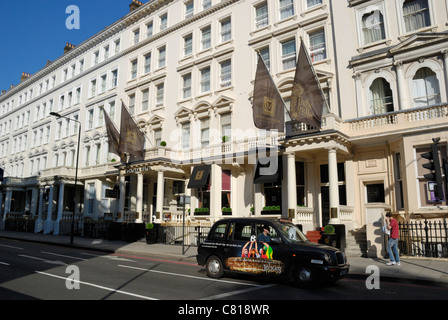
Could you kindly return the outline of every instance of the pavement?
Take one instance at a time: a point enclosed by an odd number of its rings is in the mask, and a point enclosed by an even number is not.
[[[0,233],[0,243],[2,238],[23,241],[35,242],[70,247],[94,250],[114,254],[133,256],[141,256],[170,261],[182,262],[196,264],[196,260],[197,248],[192,246],[153,244],[149,245],[144,241],[140,241],[129,243],[122,241],[110,241],[102,239],[93,239],[78,237],[74,237],[74,242],[71,246],[69,236],[60,236],[29,233],[2,230]],[[401,256],[401,266],[386,266],[388,259],[378,258],[367,258],[356,256],[348,256],[347,259],[350,264],[350,268],[349,277],[361,279],[367,279],[372,273],[370,266],[377,266],[381,280],[411,282],[424,285],[427,284],[448,287],[448,259],[440,258],[422,258]]]

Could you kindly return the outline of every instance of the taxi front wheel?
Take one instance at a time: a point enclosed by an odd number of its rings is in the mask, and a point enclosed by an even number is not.
[[[216,256],[212,256],[207,259],[206,266],[206,271],[208,276],[212,278],[219,278],[223,276],[224,271],[222,261]]]
[[[296,267],[293,275],[294,281],[297,286],[303,288],[307,288],[311,286],[314,282],[314,273],[312,269],[306,266],[300,266]]]

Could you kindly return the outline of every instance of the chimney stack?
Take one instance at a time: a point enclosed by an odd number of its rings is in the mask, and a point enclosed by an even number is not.
[[[64,54],[75,48],[75,45],[71,44],[67,42],[65,47],[64,50]]]
[[[143,3],[142,2],[137,0],[133,0],[131,4],[129,5],[130,9],[130,13],[131,12],[137,9],[143,5]]]
[[[28,73],[22,72],[21,81],[22,82],[29,78],[29,77],[32,75]]]

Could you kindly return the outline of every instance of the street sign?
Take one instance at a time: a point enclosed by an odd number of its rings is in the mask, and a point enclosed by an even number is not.
[[[105,196],[106,198],[119,199],[120,194],[119,190],[110,189],[106,189],[105,192]]]
[[[190,204],[191,202],[191,196],[181,195],[179,198],[179,204]]]

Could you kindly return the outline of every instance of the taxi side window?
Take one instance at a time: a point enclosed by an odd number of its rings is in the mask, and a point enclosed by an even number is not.
[[[227,226],[227,223],[223,223],[218,225],[211,231],[209,238],[212,240],[224,240],[225,238]]]
[[[252,230],[252,223],[240,223],[236,222],[238,223],[234,223],[233,234],[233,240],[240,241],[250,241],[251,235],[253,235]]]
[[[267,224],[256,224],[256,234],[258,235],[262,233],[263,231],[263,227]],[[269,236],[274,237],[278,236],[278,235],[275,229],[271,226],[269,226]]]

